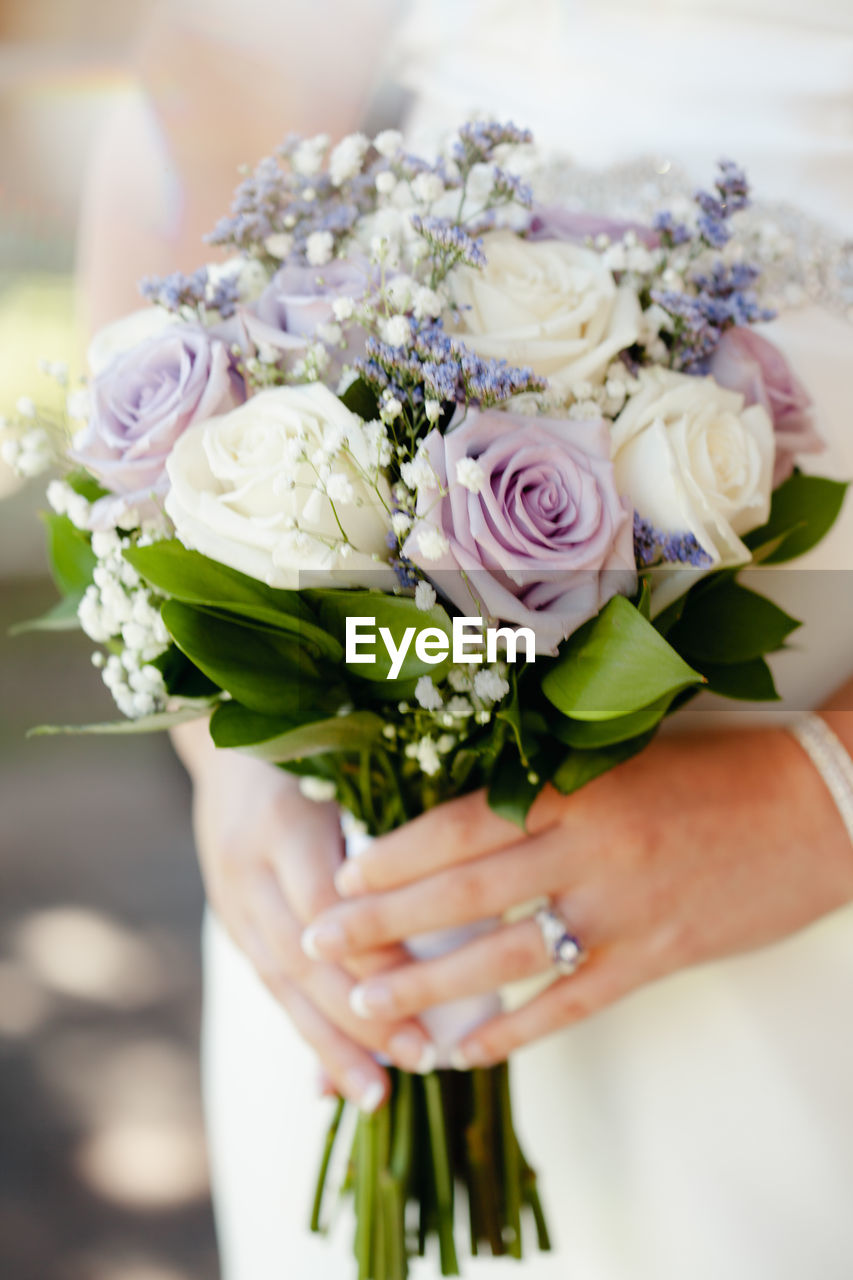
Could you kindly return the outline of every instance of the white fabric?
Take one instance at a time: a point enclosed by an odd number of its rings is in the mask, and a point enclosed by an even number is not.
[[[586,1023],[523,1052],[515,1059],[514,1090],[522,1138],[538,1168],[558,1247],[550,1257],[532,1253],[522,1272],[528,1280],[799,1280],[848,1280],[853,1270],[853,910],[843,910],[782,944],[663,980]],[[853,232],[853,9],[847,0],[668,0],[618,0],[426,1],[415,6],[400,52],[401,74],[420,94],[412,128],[422,134],[453,125],[472,106],[508,111],[584,163],[610,163],[653,151],[683,165],[704,182],[717,155],[729,154],[746,164],[765,198],[798,198],[810,210]],[[308,1236],[304,1225],[326,1108],[316,1097],[314,1063],[276,1007],[214,923],[207,930],[206,1084],[212,1160],[226,1280],[352,1276],[346,1231],[331,1245]],[[792,648],[773,662],[788,711],[817,703],[853,670],[853,593],[842,575],[802,571],[853,568],[853,502],[830,538],[796,569],[778,571],[772,594],[807,622]],[[817,472],[853,477],[852,327],[811,307],[785,316],[772,329],[819,403],[830,451],[808,465]],[[480,1259],[465,1264],[466,1275],[508,1276],[512,1263]],[[694,726],[719,722],[707,707],[691,713]],[[413,1278],[436,1275],[434,1265],[414,1264]]]

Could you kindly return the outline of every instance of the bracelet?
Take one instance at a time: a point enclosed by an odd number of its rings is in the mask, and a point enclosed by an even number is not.
[[[812,761],[823,780],[833,799],[852,842],[853,838],[853,759],[835,733],[821,717],[813,713],[806,713],[788,727],[788,731],[795,737]]]

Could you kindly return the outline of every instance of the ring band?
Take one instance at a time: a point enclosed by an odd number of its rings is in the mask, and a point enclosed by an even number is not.
[[[541,908],[535,913],[533,918],[539,929],[546,950],[555,969],[562,975],[571,975],[583,964],[587,957],[587,953],[579,939],[569,932],[565,920],[551,908]]]

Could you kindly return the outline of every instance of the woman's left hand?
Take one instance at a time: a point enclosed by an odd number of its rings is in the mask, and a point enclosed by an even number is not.
[[[491,812],[482,791],[445,804],[379,840],[338,872],[338,891],[352,899],[320,915],[302,937],[309,955],[339,960],[429,931],[499,916],[534,899],[548,898],[589,956],[577,973],[559,978],[529,1002],[478,1027],[456,1048],[454,1066],[478,1066],[500,1061],[519,1046],[589,1016],[642,985],[679,969],[754,948],[785,937],[853,898],[853,855],[844,826],[820,776],[794,739],[780,729],[660,738],[641,754],[568,798],[547,787],[530,811],[527,835]],[[536,923],[529,918],[506,924],[440,958],[406,964],[363,981],[351,994],[353,1008],[366,1017],[396,1018],[546,971],[553,965]]]

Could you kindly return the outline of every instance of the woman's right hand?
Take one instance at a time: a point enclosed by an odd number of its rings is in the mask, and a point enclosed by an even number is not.
[[[213,748],[203,721],[180,728],[172,737],[194,780],[194,827],[201,868],[210,905],[237,946],[246,954],[270,992],[285,1009],[302,1037],[312,1046],[335,1089],[365,1110],[376,1109],[388,1096],[389,1077],[372,1055],[379,1053],[406,1070],[429,1070],[435,1057],[431,1041],[421,1025],[411,1018],[374,1022],[356,1016],[348,998],[359,977],[402,963],[398,947],[364,958],[353,973],[334,963],[310,959],[299,944],[304,927],[339,899],[332,879],[344,856],[336,806],[313,802],[302,796],[294,778],[261,761]]]

